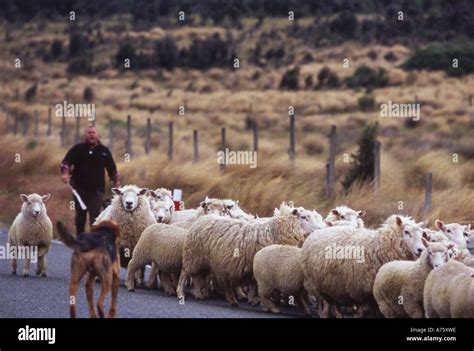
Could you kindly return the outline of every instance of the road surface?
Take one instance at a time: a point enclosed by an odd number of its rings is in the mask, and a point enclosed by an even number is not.
[[[17,275],[11,275],[10,260],[0,258],[0,318],[69,318],[68,302],[68,287],[70,275],[70,259],[72,251],[61,243],[54,240],[47,256],[47,277],[39,277],[35,275],[36,264],[30,265],[30,276],[25,278],[21,274],[24,261],[19,260]],[[260,307],[252,307],[242,301],[239,308],[233,308],[222,298],[213,298],[202,301],[194,300],[192,296],[188,296],[184,305],[178,303],[176,297],[166,295],[163,291],[155,290],[138,289],[134,292],[128,292],[124,285],[126,271],[122,268],[118,304],[117,317],[122,318],[277,318],[298,317],[302,316],[296,308],[283,308],[283,315],[275,315],[262,311]],[[88,317],[87,305],[84,288],[82,283],[77,296],[77,317]],[[7,231],[0,228],[0,245],[5,247],[7,240]],[[100,285],[94,285],[95,302],[100,291]],[[109,307],[110,293],[105,306]]]

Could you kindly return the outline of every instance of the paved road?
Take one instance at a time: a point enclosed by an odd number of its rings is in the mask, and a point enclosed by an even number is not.
[[[47,256],[48,277],[38,277],[34,274],[37,264],[30,266],[30,276],[25,278],[21,275],[22,261],[19,261],[18,270],[19,275],[11,275],[9,260],[0,259],[0,318],[68,318],[68,291],[71,251],[61,243],[54,241]],[[128,292],[124,285],[126,271],[121,269],[121,283],[118,301],[118,317],[133,318],[271,318],[297,317],[302,315],[294,308],[284,308],[284,315],[274,315],[264,312],[258,307],[251,307],[246,302],[242,302],[240,308],[233,308],[223,299],[214,298],[202,301],[195,301],[191,296],[187,297],[184,305],[179,304],[176,298],[166,295],[163,291],[138,289],[134,293]],[[85,297],[85,292],[82,284],[77,297],[77,317],[88,317],[87,304]],[[7,239],[6,231],[0,229],[0,245],[5,246]],[[94,291],[96,301],[101,287],[96,283]],[[108,297],[106,307],[110,302]]]

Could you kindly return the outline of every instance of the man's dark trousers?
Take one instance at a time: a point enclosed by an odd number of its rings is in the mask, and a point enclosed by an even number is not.
[[[98,192],[94,193],[92,192],[78,191],[78,192],[87,208],[87,210],[82,210],[81,206],[75,196],[74,197],[75,208],[76,212],[75,219],[76,231],[76,235],[85,231],[85,228],[87,213],[89,213],[89,221],[90,227],[100,213],[103,202],[103,194]]]

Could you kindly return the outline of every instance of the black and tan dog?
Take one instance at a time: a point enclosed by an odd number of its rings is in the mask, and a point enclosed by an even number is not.
[[[111,307],[109,313],[110,318],[115,317],[118,291],[119,287],[119,272],[120,270],[117,241],[120,235],[120,230],[116,223],[109,221],[103,221],[92,227],[92,231],[79,234],[76,239],[72,236],[66,227],[62,222],[58,221],[57,226],[58,232],[61,239],[65,245],[74,250],[71,260],[71,277],[69,291],[70,315],[71,319],[76,317],[76,294],[82,277],[86,275],[85,289],[91,318],[97,317],[94,307],[93,300],[93,287],[95,278],[99,276],[101,284],[101,291],[97,306],[99,317],[104,319],[104,302],[107,294],[112,288],[112,296]]]

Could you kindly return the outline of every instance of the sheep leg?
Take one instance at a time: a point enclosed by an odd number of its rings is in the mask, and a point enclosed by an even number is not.
[[[147,286],[148,289],[153,289],[156,287],[157,283],[157,278],[158,270],[157,265],[153,262],[152,261],[151,270],[148,281]]]
[[[183,269],[181,272],[178,283],[177,292],[177,294],[178,300],[183,301],[184,301],[185,297],[184,288],[188,276],[187,272]]]
[[[412,318],[423,318],[424,316],[424,311],[422,305],[419,304],[415,302],[409,301],[410,302],[406,302],[404,306],[403,305],[405,311],[411,319]]]
[[[144,286],[145,268],[143,265],[138,271],[136,276],[137,278],[137,285],[141,287],[142,286]]]
[[[318,313],[320,318],[328,318],[329,316],[330,305],[324,299],[320,298],[318,300]]]
[[[199,275],[195,275],[191,278],[193,278],[193,287],[192,292],[196,299],[203,299],[208,297],[209,295],[205,288],[206,283],[206,279]]]
[[[115,318],[116,314],[117,299],[118,295],[119,287],[119,276],[117,272],[113,272],[112,283],[112,293],[111,306],[109,312],[109,318]]]
[[[111,277],[104,274],[103,276],[102,274],[101,285],[101,291],[97,304],[98,313],[100,318],[105,318],[104,311],[104,305],[105,299],[108,293],[111,288],[112,283],[111,281]]]
[[[86,294],[88,305],[89,310],[90,318],[97,318],[97,317],[94,306],[93,299],[93,290],[94,280],[95,276],[89,273],[90,274],[87,274],[85,286]]]
[[[11,261],[11,273],[14,275],[18,274],[17,273],[17,260],[16,258],[12,258]]]
[[[45,277],[47,276],[46,269],[46,259],[44,254],[43,256],[42,256],[38,258],[37,269],[36,274],[39,275],[41,274],[41,276]]]
[[[240,300],[248,299],[247,298],[247,296],[243,290],[241,286],[240,286],[236,288],[237,299]]]
[[[296,298],[296,302],[298,306],[303,312],[305,315],[310,316],[311,314],[308,305],[306,301],[306,297],[307,293],[303,290],[302,290],[297,294]]]
[[[28,277],[29,276],[29,272],[30,260],[29,258],[25,258],[24,260],[24,264],[23,275],[24,277]]]
[[[270,298],[272,294],[272,291],[268,291],[264,289],[259,286],[258,291],[263,309],[266,311],[270,311],[275,314],[280,313],[280,309],[272,302]]]
[[[258,288],[257,287],[256,283],[251,283],[249,286],[249,291],[247,296],[248,300],[248,303],[254,306],[258,305],[260,302],[259,295],[257,291]]]
[[[158,272],[160,279],[160,284],[163,289],[167,294],[172,295],[176,294],[176,288],[173,284],[171,273],[165,272],[159,270]]]
[[[141,255],[134,255],[132,259],[130,261],[128,265],[126,280],[125,284],[128,289],[128,291],[135,291],[135,276],[137,272],[137,271],[143,264],[143,263],[139,261],[138,257],[141,257]]]
[[[228,284],[229,283],[224,283],[223,285],[225,293],[226,299],[233,307],[238,307],[239,305],[237,300],[235,296],[233,287]]]

